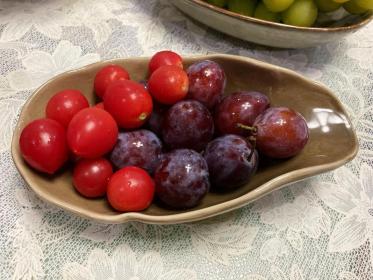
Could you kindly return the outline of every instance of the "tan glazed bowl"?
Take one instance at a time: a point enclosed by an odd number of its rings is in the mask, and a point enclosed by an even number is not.
[[[132,79],[137,81],[146,79],[148,58],[138,58],[120,59],[92,64],[77,70],[67,72],[52,79],[36,90],[23,107],[12,140],[12,155],[15,163],[20,173],[35,193],[44,200],[83,217],[106,223],[121,223],[129,221],[140,221],[145,223],[166,224],[189,222],[203,219],[227,212],[245,205],[285,185],[338,167],[349,161],[356,155],[358,148],[357,139],[346,112],[341,104],[331,91],[322,85],[307,79],[292,71],[251,59],[237,56],[218,54],[214,55],[189,57],[184,57],[185,67],[196,61],[207,59],[215,61],[223,67],[227,75],[227,83],[226,94],[238,90],[256,90],[264,93],[270,98],[272,106],[286,106],[297,110],[306,118],[310,131],[309,141],[302,153],[291,159],[265,163],[261,162],[257,173],[248,184],[235,191],[223,194],[209,193],[198,207],[187,210],[177,211],[161,208],[154,202],[146,211],[136,212],[120,213],[111,208],[105,198],[99,199],[87,199],[78,194],[72,185],[71,168],[67,168],[52,177],[36,172],[23,161],[19,148],[19,139],[22,128],[29,122],[35,119],[43,117],[46,104],[51,96],[58,91],[70,88],[81,90],[92,104],[95,98],[93,90],[93,82],[96,72],[105,65],[112,63],[118,64],[125,67],[131,75]]]
[[[299,27],[276,23],[238,14],[210,4],[201,0],[175,0],[171,2],[184,13],[196,20],[214,29],[237,38],[247,41],[268,46],[284,48],[301,48],[312,47],[329,42],[340,40],[347,35],[355,32],[370,22],[373,18],[373,13],[368,13],[361,15],[347,15],[347,13],[337,20],[330,14],[325,14],[317,27]]]

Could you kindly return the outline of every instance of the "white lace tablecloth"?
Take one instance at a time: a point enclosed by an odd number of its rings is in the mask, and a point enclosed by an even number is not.
[[[231,38],[206,28],[182,15],[167,1],[127,0],[53,0],[13,1],[0,1],[0,195],[0,279],[94,279],[98,280],[115,279],[184,279],[189,280],[204,279],[283,280],[319,279],[362,280],[373,279],[373,24],[339,42],[303,50],[278,50],[261,47]],[[338,170],[287,187],[228,215],[192,224],[165,226],[156,226],[131,223],[120,225],[102,225],[85,220],[40,201],[26,185],[16,170],[10,155],[10,139],[20,109],[34,89],[50,78],[64,71],[104,59],[150,55],[159,50],[170,48],[184,55],[217,52],[248,56],[293,69],[326,84],[338,95],[350,114],[359,137],[360,151],[355,160]]]

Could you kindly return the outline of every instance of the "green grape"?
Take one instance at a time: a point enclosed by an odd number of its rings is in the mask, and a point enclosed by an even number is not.
[[[336,3],[335,1],[331,0],[314,0],[315,3],[319,10],[319,11],[324,12],[331,12],[336,10],[340,8],[342,4],[340,3]]]
[[[357,0],[356,2],[358,6],[361,6],[359,7],[364,8],[369,10],[373,10],[373,0]]]
[[[309,27],[313,25],[317,18],[318,14],[318,10],[316,4],[311,0],[297,0],[284,12],[282,14],[282,19],[285,24],[305,27]]]
[[[229,0],[228,3],[228,10],[244,15],[248,16],[252,16],[254,12],[257,0]]]
[[[352,0],[343,4],[343,8],[348,12],[352,14],[362,14],[368,11],[368,9],[363,8],[358,5],[356,0]]]
[[[263,2],[270,11],[275,12],[280,12],[285,11],[288,7],[289,9],[290,5],[295,1],[293,0],[263,0]]]
[[[280,22],[281,18],[281,16],[279,13],[275,13],[268,10],[266,6],[261,2],[257,5],[254,15],[254,17],[259,19],[268,20],[266,21]]]
[[[205,0],[209,3],[216,6],[221,7],[225,7],[227,4],[227,0]]]

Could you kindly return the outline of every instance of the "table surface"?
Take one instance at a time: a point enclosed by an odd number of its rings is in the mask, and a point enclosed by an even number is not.
[[[327,279],[362,280],[373,279],[373,37],[373,24],[339,42],[304,50],[281,50],[262,47],[231,38],[206,28],[177,11],[168,1],[63,0],[35,1],[0,1],[0,168],[1,172],[0,187],[1,222],[0,235],[0,279],[217,279],[272,280]],[[10,156],[10,140],[20,109],[34,89],[50,78],[62,72],[103,59],[150,55],[157,51],[170,48],[181,54],[203,54],[216,52],[243,55],[290,68],[327,85],[335,92],[348,110],[359,137],[360,151],[353,161],[335,171],[291,185],[241,209],[220,217],[187,225],[156,226],[133,223],[118,225],[102,225],[82,219],[46,204],[35,197],[16,170]]]

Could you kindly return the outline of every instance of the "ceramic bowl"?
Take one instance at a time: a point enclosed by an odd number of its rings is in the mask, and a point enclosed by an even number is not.
[[[132,79],[137,81],[146,79],[148,58],[140,58],[120,59],[92,64],[77,70],[67,72],[52,79],[36,90],[26,103],[23,108],[14,132],[12,143],[12,155],[15,163],[20,173],[35,193],[44,200],[83,217],[106,223],[121,223],[129,221],[139,221],[147,223],[166,224],[189,222],[203,219],[239,208],[285,185],[338,167],[349,161],[357,154],[358,144],[356,136],[346,112],[341,104],[331,91],[324,86],[308,79],[292,71],[272,65],[244,57],[217,54],[205,56],[185,57],[184,61],[187,66],[194,62],[206,59],[214,60],[223,67],[227,75],[227,83],[226,94],[238,90],[255,90],[265,93],[270,98],[272,106],[287,106],[298,111],[306,118],[310,131],[309,142],[300,154],[287,160],[274,161],[261,165],[257,173],[248,184],[232,192],[223,194],[209,193],[198,207],[182,211],[175,211],[162,208],[154,203],[145,211],[139,212],[119,213],[112,209],[104,198],[100,199],[87,199],[78,194],[72,185],[71,168],[67,168],[54,176],[46,176],[33,170],[23,161],[19,148],[19,139],[22,128],[31,121],[44,116],[44,109],[49,99],[55,92],[69,88],[81,90],[92,104],[95,99],[93,88],[93,82],[96,72],[105,65],[113,63],[123,66],[129,71]]]
[[[287,48],[303,48],[316,46],[325,43],[342,39],[343,37],[356,31],[370,22],[373,18],[373,13],[369,13],[362,15],[354,15],[340,14],[340,18],[336,19],[332,14],[326,14],[318,24],[318,27],[309,28],[292,26],[258,19],[252,17],[244,16],[210,4],[201,0],[176,0],[171,2],[184,13],[196,20],[214,29],[243,40],[274,47]]]

